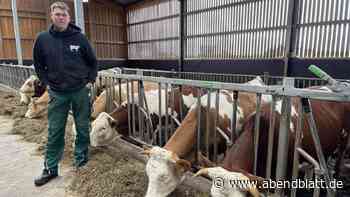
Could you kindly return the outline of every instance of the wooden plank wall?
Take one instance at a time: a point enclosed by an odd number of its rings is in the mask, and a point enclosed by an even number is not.
[[[88,20],[89,26],[86,26],[86,29],[89,29],[91,41],[95,48],[97,56],[102,60],[111,60],[126,59],[128,55],[127,53],[126,18],[126,12],[122,7],[118,6],[110,1],[104,0],[89,0],[89,18]]]
[[[44,30],[46,27],[46,15],[45,0],[37,0],[33,1],[23,0],[17,0],[17,6],[21,38],[22,51],[23,59],[32,59],[32,47],[37,33]],[[0,0],[0,59],[16,59],[16,54],[15,37],[14,33],[12,16],[11,5],[11,0]]]
[[[95,49],[99,60],[127,59],[127,54],[126,21],[126,17],[124,9],[116,4],[109,0],[90,0],[89,3],[84,3],[85,32]],[[48,6],[57,0],[17,0],[17,5],[20,29],[22,49],[23,59],[28,60],[32,60],[32,49],[36,36],[39,32],[47,30],[50,23]],[[7,60],[11,59],[13,60],[17,59],[16,54],[15,37],[14,33],[11,6],[11,0],[0,0],[0,59]],[[63,0],[69,5],[72,22],[74,20],[74,5],[73,0]]]

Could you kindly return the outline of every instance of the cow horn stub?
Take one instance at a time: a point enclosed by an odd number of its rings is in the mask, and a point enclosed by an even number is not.
[[[143,152],[142,150],[140,154],[150,156],[151,152],[151,148],[147,146],[143,146]]]
[[[207,176],[209,172],[208,169],[209,168],[204,168],[200,169],[196,174],[195,172],[194,177],[196,177],[202,175]]]

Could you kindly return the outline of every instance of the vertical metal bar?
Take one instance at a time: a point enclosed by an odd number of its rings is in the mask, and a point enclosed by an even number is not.
[[[75,24],[79,27],[81,28],[83,34],[84,33],[85,35],[85,27],[84,20],[84,16],[83,1],[81,0],[74,0],[75,19]]]
[[[197,99],[197,108],[198,106],[197,111],[197,133],[196,138],[197,136],[196,145],[196,162],[200,161],[199,160],[199,156],[198,154],[201,150],[201,96],[198,96]],[[201,90],[202,89],[198,88],[198,91],[201,92]]]
[[[131,84],[131,99],[132,115],[132,124],[133,132],[132,136],[135,137],[136,137],[136,121],[135,119],[136,115],[135,108],[135,97],[134,93],[135,95],[134,89],[135,91],[134,86],[134,82],[132,79]]]
[[[138,129],[139,137],[141,137],[141,139],[144,139],[144,132],[143,127],[144,119],[144,115],[141,111],[142,108],[143,110],[143,98],[144,92],[142,85],[142,81],[138,81],[138,125],[139,123]]]
[[[310,130],[314,143],[317,155],[320,162],[321,168],[322,169],[324,173],[324,177],[327,187],[327,196],[332,196],[336,195],[334,189],[329,187],[330,185],[331,178],[329,173],[324,155],[322,151],[322,147],[320,141],[319,134],[318,136],[318,131],[314,117],[313,117],[311,105],[309,99],[305,98],[302,98],[302,100],[303,112],[306,113],[307,120],[309,124]]]
[[[216,130],[219,120],[219,113],[220,113],[219,109],[221,108],[219,108],[220,102],[219,104],[220,98],[220,90],[217,90],[216,92],[215,109],[216,109],[215,116],[214,127],[213,125],[214,133],[214,138],[213,136],[214,142],[214,152],[213,159],[214,157],[214,161],[216,164],[218,160],[217,155],[218,151],[217,140],[216,141],[217,137],[217,128]]]
[[[211,112],[210,114],[211,106],[211,94],[212,90],[210,88],[208,92],[207,96],[208,94],[207,101],[207,106],[206,123],[206,130],[205,141],[206,155],[209,159],[209,147],[210,131],[210,126]]]
[[[289,127],[290,123],[291,103],[291,98],[289,97],[283,97],[282,101],[282,105],[280,122],[280,126],[278,142],[277,164],[276,175],[276,180],[284,180],[286,174],[287,160],[288,154],[285,154],[288,152],[289,142]],[[294,79],[292,78],[287,78],[287,77],[283,79],[283,85],[287,87],[293,87],[294,85]],[[275,196],[279,196],[283,195],[284,191],[283,188],[277,188],[276,191]]]
[[[19,27],[19,22],[17,12],[17,7],[16,0],[11,0],[12,11],[13,19],[13,23],[15,36],[16,46],[16,50],[18,63],[19,65],[23,65],[22,49],[21,44],[21,39]]]
[[[114,103],[113,103],[116,99],[116,93],[115,86],[116,82],[115,84],[115,78],[113,77],[111,77],[111,83],[112,81],[111,86],[111,90],[112,94],[111,99],[112,103],[111,101],[111,106],[114,106]]]
[[[170,85],[171,97],[170,101],[171,99],[171,116],[170,120],[171,124],[170,129],[170,137],[171,137],[175,129],[174,123],[174,119],[171,117],[175,117],[175,104],[176,106],[175,101],[175,89],[173,85],[171,83]]]
[[[169,119],[169,112],[168,107],[169,109],[168,105],[169,107],[168,98],[168,83],[166,83],[165,86],[164,94],[165,94],[164,100],[166,101],[164,101],[165,107],[165,136],[166,142],[169,138],[169,131],[168,127]]]
[[[180,32],[179,39],[179,66],[178,71],[181,72],[183,71],[183,68],[184,56],[188,54],[185,54],[185,48],[187,37],[185,37],[186,28],[187,18],[185,14],[188,11],[186,10],[187,4],[187,0],[179,0],[180,4],[179,29],[179,34]]]
[[[126,101],[127,99],[127,103],[128,119],[128,132],[129,136],[132,136],[132,132],[131,127],[132,129],[131,116],[131,111],[130,106],[133,106],[131,105],[130,104],[130,94],[131,96],[130,89],[130,84],[128,79],[126,82],[127,94]]]
[[[236,130],[237,118],[237,110],[238,100],[238,96],[239,92],[237,91],[233,91],[233,102],[232,106],[233,110],[232,114],[231,129],[231,141],[233,142],[236,135],[238,137],[240,135],[240,131]]]
[[[276,119],[275,106],[276,98],[274,95],[270,104],[270,113],[269,128],[268,147],[267,155],[266,174],[266,178],[269,179],[271,178],[271,174],[272,158],[274,141],[275,129]]]
[[[122,95],[121,84],[121,80],[119,77],[118,82],[118,89],[119,95],[118,102],[120,106],[122,103]],[[128,92],[127,95],[129,95]],[[128,101],[127,103],[129,103]]]
[[[158,89],[159,103],[158,110],[159,108],[159,121],[158,128],[159,140],[159,144],[161,145],[163,144],[162,137],[162,120],[161,122],[162,116],[162,98],[161,94],[162,88],[161,89],[162,84],[161,83],[157,84],[159,85]]]
[[[110,103],[111,93],[110,95],[111,90],[109,77],[104,78],[106,79],[106,108],[105,110],[108,114],[110,111],[110,107],[111,109],[110,105],[111,101]]]
[[[180,118],[179,116],[180,122],[182,121],[184,117],[183,106],[183,97],[182,90],[182,86],[179,87],[180,97],[179,101],[180,109]]]
[[[294,9],[298,7],[298,4],[299,0],[289,0],[288,11],[287,29],[286,42],[285,40],[286,45],[286,48],[284,62],[285,63],[284,68],[284,76],[288,76],[290,74],[288,73],[289,61],[290,57],[292,57],[293,49],[293,43],[295,40],[295,28],[293,27],[297,18],[297,15],[294,11]]]
[[[262,97],[261,93],[258,93],[257,96],[256,113],[255,121],[254,136],[254,173],[255,175],[257,171],[258,159],[258,154],[259,142],[260,132],[259,134],[260,126],[260,120],[261,102],[261,97]]]
[[[296,180],[298,178],[299,162],[299,154],[297,150],[301,145],[302,138],[303,118],[303,112],[302,105],[303,104],[299,103],[298,108],[298,112],[299,116],[297,118],[297,126],[296,130],[295,139],[293,161],[292,180]],[[296,188],[292,188],[291,195],[291,197],[296,197]]]

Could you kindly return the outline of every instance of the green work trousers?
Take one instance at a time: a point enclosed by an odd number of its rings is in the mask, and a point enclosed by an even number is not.
[[[88,88],[85,87],[75,92],[63,93],[49,90],[48,119],[48,139],[45,158],[45,168],[57,174],[58,170],[58,164],[63,155],[65,142],[65,128],[69,110],[72,109],[74,120],[76,127],[76,135],[74,155],[74,166],[79,167],[87,163],[88,159],[88,148],[90,141],[89,135],[90,125],[90,117],[91,109],[89,92]]]

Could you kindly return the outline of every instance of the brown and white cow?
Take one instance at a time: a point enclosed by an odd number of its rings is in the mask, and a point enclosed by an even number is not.
[[[20,98],[20,103],[23,104],[29,104],[30,101],[32,97],[39,97],[45,92],[46,88],[46,87],[41,84],[39,79],[35,75],[31,75],[23,84],[19,90]]]
[[[94,119],[96,119],[98,115],[102,112],[106,111],[107,94],[105,89],[96,99],[93,104],[92,109],[91,117]],[[122,83],[120,86],[121,87],[121,91],[119,91],[119,86],[120,85],[115,85],[114,88],[114,97],[116,100],[116,102],[112,102],[115,106],[115,107],[119,107],[119,103],[118,105],[115,105],[115,104],[118,102],[120,97],[122,103],[126,101],[127,95],[127,83]],[[144,85],[145,91],[152,89],[157,89],[158,87],[158,83],[144,82]],[[134,88],[134,92],[137,92],[137,86],[135,83]],[[129,89],[131,87],[131,83],[129,83]],[[119,92],[121,92],[121,95],[119,95]],[[131,93],[131,89],[130,89],[130,91]]]
[[[105,112],[100,113],[97,117],[92,124],[92,130],[90,134],[90,138],[95,142],[91,144],[94,146],[103,146],[112,139],[105,137],[108,136],[114,136],[118,134],[127,135],[128,127],[128,116],[126,96],[126,90],[125,91],[125,97],[121,106],[118,106],[118,104],[114,104],[117,106],[109,115]],[[144,83],[145,97],[147,104],[149,113],[151,116],[155,115],[160,118],[159,111],[159,88],[157,83],[148,83]],[[171,113],[171,92],[166,92],[163,88],[161,91],[162,104],[161,111],[163,115],[166,109]],[[179,112],[179,90],[174,88],[175,99],[174,103],[175,107],[173,116],[176,117]],[[164,100],[165,100],[165,94],[168,94],[169,101],[168,103],[168,107],[166,108]],[[135,88],[134,103],[138,105],[138,96]],[[151,122],[155,125],[158,123],[158,119]],[[138,118],[135,114],[132,118]],[[137,119],[135,122],[138,123]],[[126,83],[124,87],[126,88]]]
[[[128,122],[126,118],[124,121],[118,120],[119,116],[127,117],[126,96],[126,84],[122,84],[122,102],[124,102],[124,106],[120,106],[117,104],[115,104],[116,107],[114,111],[109,114],[111,116],[108,116],[105,114],[98,118],[98,121],[94,121],[92,128],[91,137],[101,136],[101,140],[95,140],[101,142],[99,145],[100,146],[106,145],[102,141],[106,141],[103,136],[113,136],[109,133],[114,133],[113,126],[117,131],[117,133],[126,134],[125,128],[127,128]],[[204,93],[198,91],[198,88],[187,86],[182,86],[181,91],[181,96],[178,88],[173,89],[175,97],[174,104],[175,109],[173,110],[178,113],[173,115],[177,116],[180,110],[180,98],[182,98],[182,102],[186,108],[190,108],[193,103],[197,102],[197,97],[203,95]],[[158,84],[149,82],[145,82],[144,84],[149,111],[152,117],[156,117],[153,121],[154,126],[158,124],[159,113],[158,115],[159,100],[158,91],[159,91]],[[106,98],[105,92],[101,94],[101,96],[94,101],[93,112],[93,117],[105,110]],[[256,78],[248,82],[247,84],[256,85],[260,86],[264,84],[260,77],[256,77]],[[166,91],[162,90],[162,113],[166,112],[165,111],[165,92]],[[239,114],[248,114],[247,110],[248,111],[252,111],[251,107],[246,106],[243,111],[239,108],[238,110]],[[271,100],[270,96],[263,95],[263,102]],[[169,104],[173,102],[170,98],[172,97],[170,92],[168,92]],[[111,120],[114,118],[119,123],[111,125],[111,123],[116,121]],[[221,106],[225,105],[224,108],[231,109],[233,107],[227,107],[224,102]],[[137,94],[135,97],[135,103],[139,102]],[[228,116],[232,116],[232,110],[227,112]],[[137,87],[135,84],[134,88],[135,88],[134,92],[137,92]],[[116,86],[116,91],[119,95],[118,90],[119,86]],[[243,93],[240,97],[246,97]],[[137,116],[133,116],[132,118],[137,118]],[[252,96],[247,97],[250,103],[249,98]],[[241,121],[241,118],[236,118]],[[240,100],[247,100],[245,98]],[[214,106],[213,102],[211,106]],[[167,107],[173,107],[172,105]]]
[[[326,158],[333,154],[339,145],[347,142],[342,138],[343,134],[343,130],[350,132],[350,122],[346,120],[350,113],[350,103],[313,100],[311,102],[311,106],[318,131],[323,152]],[[252,179],[252,175],[254,162],[254,134],[255,114],[252,114],[244,124],[242,134],[236,141],[233,147],[228,152],[219,173],[218,168],[204,168],[196,175],[203,174],[208,175],[214,179],[221,174],[222,169],[228,175],[233,175],[242,177],[243,180]],[[267,153],[268,135],[270,116],[270,105],[264,105],[261,110],[258,158],[257,175],[264,177],[265,175]],[[305,115],[302,130],[302,148],[308,152],[312,157],[317,158],[316,152],[310,131],[310,128]],[[276,118],[273,154],[272,163],[272,169],[276,169],[278,136],[279,130],[280,113],[276,110]],[[291,169],[292,167],[294,142],[295,138],[295,126],[289,128],[290,136],[287,169]],[[299,98],[292,98],[292,105],[296,110],[300,104]],[[225,189],[219,191],[215,190],[216,194],[211,194],[214,196],[228,196],[221,193],[227,193],[228,188]],[[246,190],[241,190],[235,187],[233,192],[231,187],[230,192],[240,193],[240,196],[245,196]],[[301,115],[297,113],[291,116],[292,124],[296,126],[296,118]],[[291,178],[290,172],[287,172],[287,179]],[[272,174],[274,178],[274,171]]]
[[[197,119],[198,121],[197,112],[199,107],[201,109],[204,118],[201,122],[201,134],[205,137],[206,127],[206,123],[205,114],[209,96],[210,96],[211,106],[209,114],[210,116],[209,120],[213,120],[215,115],[215,105],[216,93],[211,93],[202,96],[200,106],[197,105],[195,96],[190,95],[188,100],[193,101],[191,108],[180,125],[163,148],[158,148],[145,151],[150,157],[150,158],[146,166],[146,172],[149,178],[149,183],[146,197],[155,196],[164,197],[171,193],[181,181],[184,173],[177,173],[182,166],[173,165],[174,161],[165,159],[170,157],[164,157],[164,152],[167,152],[167,155],[175,155],[179,158],[184,158],[188,160],[193,161],[195,155],[194,148],[196,141]],[[223,90],[221,90],[219,94],[219,121],[217,126],[224,131],[226,138],[218,135],[218,139],[209,138],[209,144],[213,144],[215,140],[220,144],[227,144],[225,143],[230,135],[230,123],[232,119],[233,110],[232,105],[233,100],[231,92]],[[236,129],[240,129],[243,121],[249,114],[255,110],[256,104],[256,98],[255,94],[244,93],[240,93],[238,99],[238,106],[236,118],[238,123]],[[265,95],[263,102],[266,102],[272,100],[267,96]],[[213,127],[209,131],[215,131]],[[159,157],[163,158],[160,161]],[[252,83],[256,82],[255,79]],[[188,104],[192,104],[189,101]],[[179,171],[184,172],[184,170]]]
[[[32,99],[32,100],[29,105],[26,114],[25,112],[25,117],[28,118],[37,118],[43,116],[47,111],[48,104],[49,100],[49,95],[47,90],[46,90],[43,95],[36,99]]]

